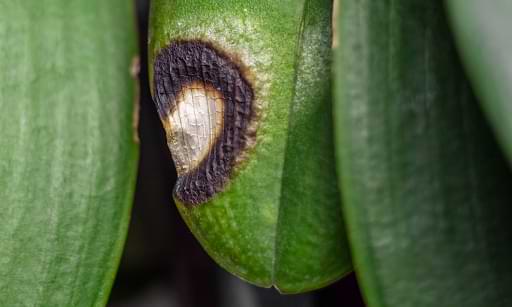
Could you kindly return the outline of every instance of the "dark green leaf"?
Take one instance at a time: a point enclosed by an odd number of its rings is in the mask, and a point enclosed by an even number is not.
[[[0,5],[0,114],[0,306],[104,306],[107,300],[120,257],[128,225],[136,168],[137,151],[132,124],[134,91],[130,68],[135,46],[134,18],[131,2],[122,0],[54,1],[25,0],[21,1],[3,1]]]
[[[512,176],[484,120],[461,68],[447,24],[442,1],[406,0],[383,1],[363,0],[346,0],[341,2],[337,27],[339,44],[336,53],[336,142],[344,199],[344,208],[356,271],[369,306],[401,307],[512,306],[512,250],[511,203]]]

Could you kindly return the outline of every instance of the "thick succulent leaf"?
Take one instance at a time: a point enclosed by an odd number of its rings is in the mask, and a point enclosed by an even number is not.
[[[330,94],[331,0],[291,1],[179,1],[157,0],[152,3],[150,34],[150,72],[153,95],[169,139],[171,151],[178,167],[179,178],[175,191],[175,199],[185,221],[210,255],[227,270],[255,284],[267,287],[273,285],[283,292],[301,292],[321,287],[337,279],[350,270],[351,266],[344,233],[335,176]],[[195,119],[201,116],[201,106],[210,94],[221,99],[225,107],[211,103],[208,108],[223,109],[221,132],[213,144],[206,134],[209,151],[202,163],[179,160],[186,154],[199,155],[193,146],[174,146],[199,133],[178,132],[175,128],[190,120],[198,126],[205,125]],[[190,89],[195,116],[191,119],[180,106],[188,104],[182,93]],[[250,103],[249,110],[241,115],[228,113],[240,107]],[[221,167],[231,167],[225,181],[219,180]],[[229,154],[228,149],[234,153],[232,162],[214,160]],[[188,85],[199,81],[204,94]],[[211,130],[217,131],[214,124],[206,123]],[[176,135],[183,137],[183,141],[175,139]],[[219,189],[213,182],[221,182]],[[203,91],[210,86],[209,94]]]
[[[512,306],[512,248],[511,205],[512,175],[480,111],[462,70],[449,31],[442,1],[404,0],[384,1],[362,0],[344,0],[341,6],[337,23],[339,44],[336,51],[336,78],[335,134],[344,200],[343,204],[356,271],[369,307],[432,306]]]
[[[450,14],[452,18],[452,23],[464,62],[476,91],[481,99],[482,105],[508,155],[509,161],[512,161],[512,30],[512,1],[508,0],[487,1],[471,0],[447,0]]]
[[[135,144],[132,123],[134,91],[130,68],[135,46],[134,17],[131,3],[123,0],[55,1],[26,0],[22,1],[1,1],[0,6],[0,109],[0,266],[0,306],[102,306],[106,303],[118,264],[128,225],[136,168],[137,148]]]

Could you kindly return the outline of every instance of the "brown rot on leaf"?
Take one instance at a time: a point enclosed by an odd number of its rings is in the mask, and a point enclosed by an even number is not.
[[[253,117],[253,91],[238,65],[231,61],[229,57],[209,44],[197,41],[183,41],[172,43],[160,51],[155,60],[154,67],[154,78],[155,100],[161,118],[164,124],[168,138],[168,144],[174,159],[179,177],[175,189],[175,196],[185,204],[196,205],[205,202],[218,192],[222,190],[234,168],[237,158],[246,147],[250,123]]]

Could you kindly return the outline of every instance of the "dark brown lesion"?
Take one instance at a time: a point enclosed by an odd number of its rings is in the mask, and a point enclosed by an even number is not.
[[[235,64],[226,54],[216,49],[210,44],[199,41],[177,41],[162,49],[156,57],[154,64],[154,99],[161,119],[165,121],[176,107],[180,91],[189,84],[200,82],[207,86],[211,86],[221,93],[223,97],[224,106],[222,131],[204,159],[193,169],[179,176],[174,191],[175,196],[179,201],[189,205],[196,205],[206,202],[225,187],[234,169],[237,159],[246,148],[249,142],[250,134],[250,125],[255,113],[253,105],[254,93],[250,84],[244,76],[239,65]]]

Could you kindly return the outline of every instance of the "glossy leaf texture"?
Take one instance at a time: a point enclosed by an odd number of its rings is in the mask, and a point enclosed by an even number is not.
[[[254,90],[253,110],[256,115],[256,130],[254,142],[237,165],[224,189],[203,203],[191,205],[175,197],[178,208],[190,228],[206,250],[222,267],[250,282],[265,287],[274,286],[284,293],[304,292],[327,285],[352,270],[339,206],[340,198],[336,183],[332,135],[330,70],[331,46],[331,15],[332,5],[330,0],[288,1],[246,1],[230,0],[221,2],[156,0],[152,2],[149,52],[152,90],[165,128],[171,126],[164,105],[155,94],[155,69],[165,72],[175,70],[172,66],[161,69],[154,64],[162,50],[176,42],[199,41],[209,44],[243,67],[242,71]],[[189,78],[194,72],[189,70],[178,78]],[[165,91],[180,91],[171,86]],[[203,67],[211,64],[202,62]]]
[[[512,252],[511,201],[512,177],[511,172],[493,137],[463,72],[447,22],[443,1],[404,0],[384,1],[360,0],[346,0],[341,2],[337,23],[338,37],[335,64],[336,78],[335,135],[344,201],[343,205],[356,272],[369,307],[391,307],[512,306]]]
[[[127,230],[135,179],[138,150],[134,140],[133,116],[134,106],[134,82],[129,70],[135,51],[134,15],[132,3],[120,0],[58,1],[27,0],[23,1],[1,1],[0,7],[0,98],[0,175],[0,306],[105,306],[120,258]]]
[[[512,2],[507,0],[501,0],[489,2],[474,0],[449,0],[447,4],[451,17],[453,29],[468,73],[478,95],[481,99],[482,105],[508,155],[509,161],[512,161],[512,56],[512,31],[509,31],[512,27]]]

